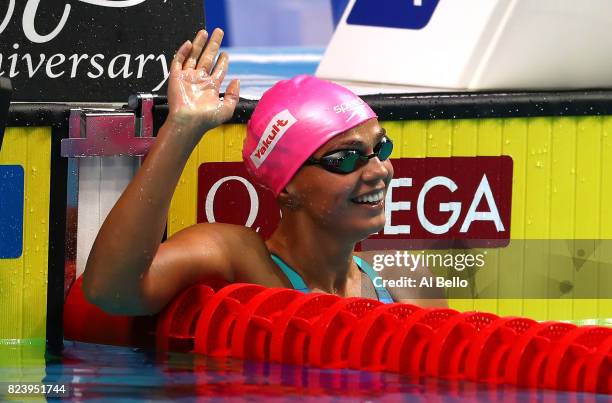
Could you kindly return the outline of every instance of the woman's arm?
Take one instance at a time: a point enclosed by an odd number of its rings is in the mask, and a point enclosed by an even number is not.
[[[160,248],[172,195],[188,158],[204,133],[231,118],[239,97],[239,83],[234,80],[228,86],[223,99],[219,99],[219,89],[227,70],[228,58],[223,52],[213,66],[224,33],[217,28],[204,48],[208,36],[205,31],[200,31],[192,43],[188,41],[181,46],[172,62],[168,90],[169,114],[144,162],[105,220],[92,247],[84,273],[83,288],[88,299],[109,312],[132,314],[152,313],[160,309],[177,292],[184,287],[202,265],[209,267],[212,275],[228,278],[226,257],[216,238],[196,228],[185,231]],[[206,254],[192,255],[187,248],[195,242],[202,248],[209,248]],[[169,273],[165,277],[158,273]]]

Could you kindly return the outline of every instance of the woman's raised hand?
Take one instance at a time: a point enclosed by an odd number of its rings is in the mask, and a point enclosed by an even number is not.
[[[228,66],[228,55],[222,52],[214,64],[224,34],[222,30],[218,28],[213,31],[209,40],[206,30],[199,31],[193,41],[187,41],[179,48],[171,66],[168,89],[168,98],[169,112],[168,119],[190,130],[197,130],[199,135],[223,123],[231,118],[239,99],[239,80],[234,80],[227,86],[223,99],[219,97],[220,87],[226,74]]]

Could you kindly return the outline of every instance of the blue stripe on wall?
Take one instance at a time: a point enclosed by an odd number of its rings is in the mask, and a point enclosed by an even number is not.
[[[14,165],[0,165],[0,259],[18,258],[22,255],[23,235],[24,191],[24,170],[22,166]]]

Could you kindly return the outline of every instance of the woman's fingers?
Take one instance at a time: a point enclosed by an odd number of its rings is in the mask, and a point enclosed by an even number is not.
[[[179,71],[183,69],[183,65],[189,54],[191,50],[192,45],[190,41],[185,41],[178,50],[175,56],[171,65],[171,71]]]
[[[214,67],[214,71],[211,73],[224,34],[221,29],[216,28],[212,34],[209,41],[208,33],[204,30],[199,31],[193,41],[194,42],[187,41],[179,48],[173,60],[171,67],[171,71],[190,69],[201,69],[210,74],[217,80],[220,85],[227,71],[227,56],[221,58]]]
[[[224,79],[227,72],[229,59],[227,53],[223,52],[220,55],[212,72],[211,75],[219,87],[220,87]]]
[[[200,30],[196,35],[194,39],[192,48],[189,56],[183,65],[183,68],[186,69],[191,68],[191,69],[195,68],[198,60],[200,56],[208,38],[208,33],[204,30]]]
[[[224,122],[225,121],[231,118],[237,105],[239,101],[240,83],[238,79],[233,79],[227,87],[223,99],[223,114],[222,118]]]
[[[197,69],[203,69],[210,74],[215,59],[221,44],[224,34],[223,30],[216,28],[213,32],[208,43],[197,64]]]
[[[237,103],[239,99],[240,85],[240,81],[237,79],[233,79],[227,87],[225,92],[224,95],[224,101],[230,99],[232,103],[233,102]]]

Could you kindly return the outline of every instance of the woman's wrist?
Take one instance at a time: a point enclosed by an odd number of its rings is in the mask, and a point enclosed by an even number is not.
[[[200,140],[211,127],[206,126],[200,122],[195,122],[184,117],[169,115],[156,137],[164,137],[169,136],[192,149],[198,144]]]
[[[186,133],[195,133],[198,135],[202,135],[207,131],[211,129],[210,124],[206,124],[206,122],[202,122],[201,118],[194,118],[193,116],[178,114],[174,114],[170,113],[165,121],[165,125],[167,125],[175,131]]]

